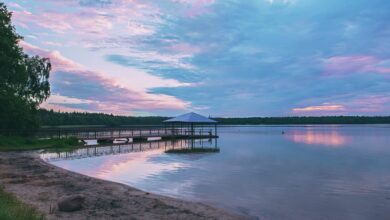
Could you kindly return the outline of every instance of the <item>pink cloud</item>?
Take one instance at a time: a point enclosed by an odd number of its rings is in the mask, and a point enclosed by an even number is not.
[[[119,82],[105,76],[108,74],[89,70],[85,67],[63,56],[57,51],[51,52],[21,41],[20,44],[26,52],[50,58],[53,68],[54,75],[51,76],[51,80],[55,79],[56,75],[60,70],[62,74],[67,74],[71,80],[86,79],[82,82],[76,82],[85,84],[85,86],[77,86],[73,89],[79,89],[84,98],[70,97],[60,94],[56,94],[50,98],[41,106],[52,109],[67,111],[82,111],[84,108],[71,108],[66,105],[73,104],[86,104],[90,107],[84,110],[89,110],[108,113],[112,113],[124,115],[128,115],[135,111],[153,110],[160,109],[184,110],[189,108],[191,104],[173,96],[162,94],[149,93],[146,91],[140,91],[130,88],[122,86]],[[71,89],[74,82],[61,81],[61,85],[66,85]],[[93,87],[97,85],[103,90],[97,94]]]
[[[348,109],[351,111],[356,111],[368,113],[383,112],[388,111],[390,110],[390,106],[388,105],[390,102],[390,97],[385,95],[373,95],[371,96],[365,96],[356,98],[351,101],[348,105]]]
[[[150,61],[148,65],[157,65],[192,70],[196,68],[188,62],[188,59],[201,50],[192,45],[177,42],[168,48],[168,53],[162,53],[154,48],[147,50],[145,48],[139,49],[138,38],[144,36],[149,36],[155,34],[159,26],[165,22],[162,13],[158,7],[152,4],[136,0],[121,0],[115,1],[102,7],[83,7],[78,4],[78,1],[58,0],[41,0],[57,8],[66,8],[72,10],[62,10],[60,13],[54,10],[38,12],[32,12],[24,10],[14,12],[14,19],[18,26],[43,31],[49,30],[53,32],[51,36],[58,36],[60,40],[65,36],[69,36],[61,44],[45,41],[40,43],[47,45],[60,47],[68,45],[74,45],[82,39],[81,45],[87,49],[93,50],[110,49],[115,49],[122,50],[126,48],[125,54],[133,59],[146,62]],[[205,7],[213,3],[214,0],[183,0],[179,3],[189,5],[191,7]],[[125,38],[119,36],[126,36]]]
[[[50,30],[57,34],[62,34],[71,32],[73,36],[80,37],[84,40],[94,42],[98,39],[114,35],[139,36],[146,36],[154,34],[156,27],[165,22],[161,18],[162,14],[159,8],[151,4],[146,3],[142,1],[132,0],[118,0],[106,5],[103,7],[81,7],[78,1],[58,0],[40,0],[52,6],[53,10],[47,11],[37,11],[32,12],[25,10],[14,10],[13,20],[16,24],[25,28],[33,29],[37,27]],[[67,10],[56,11],[55,8],[62,8]]]
[[[345,107],[342,105],[320,105],[316,106],[311,106],[299,108],[295,108],[294,107],[293,112],[321,112],[328,111],[326,112],[333,111],[341,111],[345,110]]]
[[[20,41],[19,44],[27,53],[32,54],[36,54],[41,56],[50,58],[52,64],[53,72],[62,70],[64,71],[79,70],[84,68],[82,65],[75,62],[61,55],[60,52],[56,51],[47,51],[28,43],[24,41]]]
[[[300,114],[321,115],[328,114],[357,114],[370,113],[372,114],[384,112],[390,112],[390,96],[386,95],[368,95],[364,96],[355,97],[348,100],[338,101],[338,103],[333,104],[325,103],[321,105],[308,106],[304,107],[294,108],[292,110],[293,113]]]
[[[390,73],[390,67],[384,67],[380,65],[388,60],[381,60],[373,56],[335,56],[324,60],[324,74],[329,75],[339,75],[355,73],[371,72],[378,73]]]
[[[7,4],[9,8],[16,10],[14,9],[19,10],[25,10],[22,6],[16,3],[12,2],[11,2]]]
[[[51,30],[51,31],[62,34],[70,30],[74,33],[89,34],[103,34],[112,28],[113,25],[109,18],[109,17],[96,13],[90,12],[82,12],[73,14],[71,13],[67,13],[47,12],[36,14],[26,11],[15,11],[13,15],[15,20],[17,24],[32,25]]]

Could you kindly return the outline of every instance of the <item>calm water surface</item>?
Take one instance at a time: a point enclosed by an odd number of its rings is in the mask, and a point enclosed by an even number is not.
[[[220,137],[217,144],[221,149],[220,153],[181,155],[165,154],[163,148],[132,153],[50,162],[60,167],[94,177],[115,181],[139,188],[143,190],[187,200],[198,201],[264,219],[390,219],[390,126],[363,125],[365,126],[298,126],[228,127],[220,128]]]

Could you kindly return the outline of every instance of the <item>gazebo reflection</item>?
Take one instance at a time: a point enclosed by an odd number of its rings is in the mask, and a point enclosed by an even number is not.
[[[199,149],[217,149],[212,152],[219,152],[218,142],[216,138],[211,138],[207,139],[201,138],[203,139],[173,139],[169,140],[167,139],[152,141],[135,142],[131,143],[117,144],[101,146],[102,145],[95,145],[77,149],[73,151],[61,152],[52,152],[48,151],[41,153],[41,158],[47,161],[55,161],[68,160],[81,159],[91,157],[96,157],[110,155],[123,154],[152,150],[161,150],[162,153],[171,150]]]

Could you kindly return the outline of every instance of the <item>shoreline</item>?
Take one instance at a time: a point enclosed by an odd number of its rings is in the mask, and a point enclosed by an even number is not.
[[[0,185],[4,187],[5,191],[12,193],[21,201],[32,206],[45,215],[46,219],[143,219],[147,220],[156,219],[233,219],[250,219],[249,217],[237,214],[196,202],[191,202],[150,193],[119,183],[94,178],[60,168],[46,162],[40,158],[38,152],[0,152]],[[61,196],[80,195],[86,198],[83,207],[80,211],[70,212],[62,212],[57,209],[57,202]]]

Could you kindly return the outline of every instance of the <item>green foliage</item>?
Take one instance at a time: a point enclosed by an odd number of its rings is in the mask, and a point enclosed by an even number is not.
[[[149,117],[137,117],[119,116],[115,116],[111,114],[93,113],[84,113],[72,112],[74,113],[48,111],[43,109],[39,110],[39,119],[42,125],[49,126],[62,126],[66,125],[71,126],[82,125],[86,126],[95,125],[102,125],[112,127],[124,125],[160,125],[168,117],[159,117],[155,116]]]
[[[40,220],[45,218],[37,211],[31,207],[19,201],[12,195],[6,192],[1,188],[0,189],[0,219],[5,220]]]
[[[42,125],[49,126],[87,126],[96,125],[113,127],[114,126],[137,125],[161,125],[163,121],[167,119],[167,117],[160,117],[156,116],[150,117],[139,117],[117,116],[108,114],[94,113],[65,113],[50,111],[42,109],[39,112],[39,119]],[[295,124],[390,124],[390,117],[376,117],[354,116],[326,116],[322,117],[260,117],[238,118],[213,118],[219,122],[219,125],[268,125]]]
[[[49,59],[36,56],[31,57],[24,53],[22,49],[18,44],[22,37],[16,33],[14,26],[12,26],[11,21],[12,14],[7,9],[4,3],[0,3],[0,104],[0,128],[29,128],[38,126],[36,114],[39,104],[46,100],[50,94],[50,86],[48,80],[51,67]]]
[[[30,150],[45,149],[64,150],[68,150],[83,146],[84,145],[75,138],[50,139],[39,139],[31,137],[0,136],[0,151],[19,151]]]

